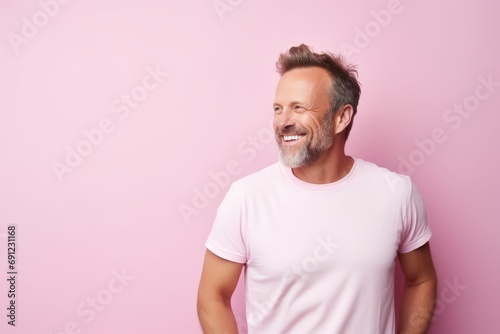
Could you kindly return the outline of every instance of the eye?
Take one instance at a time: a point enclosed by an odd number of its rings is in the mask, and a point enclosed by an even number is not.
[[[300,112],[305,111],[306,109],[306,108],[300,105],[295,105],[294,108],[295,111]]]
[[[274,108],[273,108],[275,113],[278,113],[282,111],[282,107],[280,106],[274,106]]]

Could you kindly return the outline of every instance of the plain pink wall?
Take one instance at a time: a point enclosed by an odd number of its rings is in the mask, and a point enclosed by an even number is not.
[[[9,333],[200,333],[195,307],[196,291],[207,237],[217,207],[227,189],[226,170],[232,181],[276,161],[277,151],[270,135],[271,105],[278,76],[273,68],[278,54],[294,44],[307,43],[319,51],[341,52],[358,65],[363,94],[348,147],[349,154],[410,175],[425,197],[433,237],[431,242],[439,278],[438,309],[431,333],[498,333],[499,285],[498,203],[500,198],[499,161],[500,50],[498,40],[500,6],[494,0],[442,1],[379,0],[375,1],[245,1],[241,0],[165,1],[2,1],[0,16],[0,104],[0,241],[2,277],[6,274],[6,234],[9,223],[18,225],[17,329],[6,324],[7,280],[0,280],[1,331]],[[244,326],[243,293],[240,285],[234,303],[239,325]],[[85,155],[79,159],[68,152],[74,149]],[[204,200],[197,192],[209,194]]]

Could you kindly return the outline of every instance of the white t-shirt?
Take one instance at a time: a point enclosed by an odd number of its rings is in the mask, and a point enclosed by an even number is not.
[[[397,252],[409,252],[425,244],[432,235],[427,223],[425,207],[421,196],[408,177],[356,158],[354,165],[348,175],[336,182],[328,184],[309,184],[295,177],[291,169],[277,163],[233,183],[220,206],[206,246],[213,253],[227,260],[245,264],[245,278],[248,333],[292,334],[327,333],[350,334],[391,334],[395,333],[394,298],[394,271]]]

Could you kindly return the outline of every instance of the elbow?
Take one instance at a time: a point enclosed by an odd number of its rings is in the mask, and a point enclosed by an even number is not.
[[[197,312],[199,317],[205,315],[211,311],[220,307],[231,308],[231,298],[224,295],[209,291],[199,290],[197,298]]]

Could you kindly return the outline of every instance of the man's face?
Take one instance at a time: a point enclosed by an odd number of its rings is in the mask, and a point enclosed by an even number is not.
[[[310,165],[332,146],[334,140],[333,121],[328,114],[330,99],[331,78],[326,70],[318,67],[294,69],[285,73],[281,78],[277,86],[274,105],[274,116],[273,125],[280,153],[280,159],[283,164],[292,168]]]

